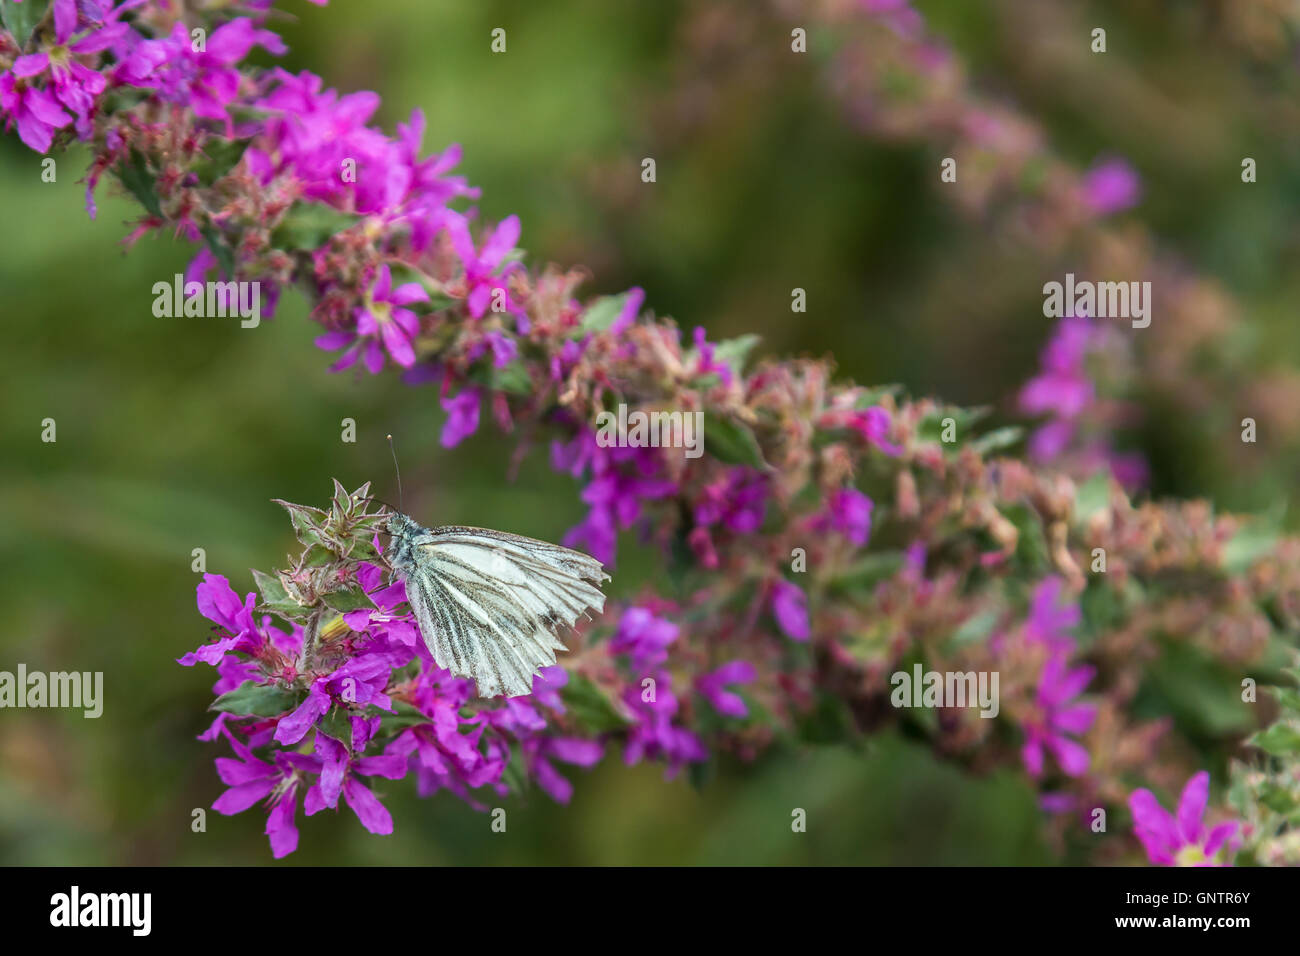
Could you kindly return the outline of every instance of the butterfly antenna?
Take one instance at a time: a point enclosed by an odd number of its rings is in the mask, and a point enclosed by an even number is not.
[[[402,491],[402,487],[399,467],[392,436],[390,433],[387,437],[390,447],[390,452],[392,453],[399,492],[399,502],[398,511],[404,513]]]

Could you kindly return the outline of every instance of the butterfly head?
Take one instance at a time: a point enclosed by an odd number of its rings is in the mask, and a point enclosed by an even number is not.
[[[408,516],[396,511],[392,511],[384,525],[384,531],[395,539],[408,538],[420,530],[420,525]]]
[[[381,530],[389,535],[391,539],[389,547],[385,550],[385,557],[392,568],[399,573],[406,574],[413,562],[413,540],[423,530],[419,524],[406,515],[393,510]]]

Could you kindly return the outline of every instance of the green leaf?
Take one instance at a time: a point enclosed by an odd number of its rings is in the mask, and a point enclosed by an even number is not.
[[[714,355],[715,359],[725,362],[737,376],[741,376],[748,355],[761,339],[760,335],[752,334],[747,334],[739,337],[730,339],[717,343],[714,347]]]
[[[306,545],[317,543],[322,540],[320,532],[321,526],[328,517],[325,511],[313,507],[296,504],[279,499],[272,499],[272,501],[284,507],[289,513],[295,534],[300,542]]]
[[[203,146],[204,155],[193,165],[193,171],[204,186],[210,186],[233,170],[238,165],[252,139],[230,140],[211,136]]]
[[[760,446],[753,432],[745,425],[727,417],[705,414],[704,449],[720,461],[730,464],[742,464],[764,470],[769,467],[763,458]]]
[[[516,747],[512,750],[510,758],[502,773],[501,780],[509,789],[512,793],[521,794],[526,792],[528,788],[528,778],[521,748]]]
[[[34,29],[44,17],[50,4],[50,0],[27,0],[23,3],[16,3],[11,0],[0,0],[0,16],[7,30],[13,35],[20,50],[25,47]]]
[[[982,642],[991,634],[1000,616],[998,609],[990,608],[971,616],[964,621],[952,635],[948,641],[949,647],[959,647],[970,644]]]
[[[849,566],[842,571],[834,575],[829,584],[829,588],[839,593],[865,592],[879,582],[893,576],[903,566],[904,556],[901,551],[871,552]]]
[[[431,719],[412,705],[403,701],[393,701],[393,714],[385,713],[381,715],[380,733],[397,733],[408,728],[431,723]]]
[[[1089,478],[1077,487],[1074,503],[1073,514],[1075,522],[1080,524],[1086,521],[1094,514],[1109,506],[1112,480],[1107,471],[1102,471]]]
[[[1259,520],[1243,524],[1223,548],[1223,569],[1230,574],[1235,575],[1244,573],[1257,561],[1273,551],[1279,538],[1279,531],[1275,526]]]
[[[1267,687],[1270,694],[1275,697],[1281,707],[1293,712],[1296,716],[1300,716],[1300,691],[1291,688]]]
[[[898,383],[861,389],[854,402],[854,409],[861,410],[880,405],[883,399],[888,396],[896,396],[903,391],[903,386]]]
[[[1247,743],[1257,747],[1274,756],[1285,756],[1295,754],[1300,754],[1300,730],[1286,723],[1276,723],[1247,739]]]
[[[296,694],[273,684],[258,684],[252,681],[246,681],[237,688],[220,696],[210,705],[209,709],[243,716],[273,717],[287,712],[295,708],[299,702]]]
[[[1025,567],[1036,570],[1045,569],[1049,564],[1049,553],[1046,537],[1040,517],[1034,509],[1024,504],[1013,504],[1003,509],[1003,515],[1017,528],[1018,536],[1015,557]]]
[[[341,613],[362,609],[371,609],[375,606],[360,587],[334,591],[321,595],[321,600],[330,608]]]
[[[523,395],[532,394],[535,390],[524,364],[515,360],[503,367],[498,368],[491,364],[484,364],[473,369],[469,376],[470,380],[493,390]]]
[[[583,332],[604,331],[611,327],[623,310],[631,293],[627,292],[620,295],[599,297],[590,304],[584,313],[579,327]]]
[[[324,246],[330,237],[356,224],[359,218],[354,214],[344,213],[322,204],[300,202],[293,206],[272,232],[271,243],[278,248],[288,250],[314,250]]]
[[[131,149],[128,158],[124,159],[118,169],[118,176],[123,185],[131,192],[150,214],[158,218],[163,218],[163,212],[155,188],[155,180],[149,169],[146,157],[137,150]]]
[[[297,618],[310,611],[291,596],[278,576],[270,575],[256,569],[252,569],[254,580],[262,598],[261,608],[286,617]]]
[[[256,569],[252,569],[253,576],[264,603],[283,603],[292,601],[279,578]]]
[[[964,443],[973,426],[988,415],[991,410],[987,407],[963,408],[954,406],[941,409],[930,413],[918,425],[917,436],[919,440],[942,445],[947,447],[956,448]],[[953,442],[943,442],[944,421],[949,418],[953,420],[955,436]]]
[[[350,721],[350,713],[346,708],[336,705],[317,723],[318,730],[343,744],[348,751],[352,752],[352,727]]]
[[[586,676],[572,673],[568,682],[561,690],[562,698],[578,723],[585,729],[595,732],[616,731],[626,726],[627,721],[616,708],[606,693]]]
[[[1022,439],[1024,430],[1018,426],[1005,426],[982,435],[972,443],[972,447],[980,453],[984,454],[1010,447],[1018,443]]]

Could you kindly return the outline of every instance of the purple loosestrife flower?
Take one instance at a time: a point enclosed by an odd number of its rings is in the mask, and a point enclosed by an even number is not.
[[[1065,775],[1076,777],[1086,772],[1090,762],[1087,750],[1066,734],[1081,735],[1090,728],[1096,716],[1096,706],[1070,703],[1079,695],[1094,676],[1094,668],[1087,666],[1069,669],[1064,654],[1052,653],[1045,663],[1037,693],[1038,715],[1025,725],[1026,741],[1022,749],[1022,758],[1029,775],[1039,777],[1044,770],[1044,751],[1051,751]]]
[[[251,591],[242,602],[225,577],[217,574],[205,573],[202,581],[197,587],[197,602],[200,613],[227,631],[228,635],[184,655],[177,662],[188,667],[199,662],[217,666],[229,651],[251,651],[261,647],[265,639],[252,618],[257,595]]]
[[[416,159],[424,124],[422,114],[413,113],[410,126],[399,125],[399,140],[393,140],[367,124],[381,103],[378,95],[367,90],[340,96],[334,89],[322,90],[322,78],[305,71],[295,76],[281,69],[270,72],[265,95],[254,104],[274,116],[268,125],[268,139],[275,147],[270,155],[257,151],[252,155],[269,170],[290,170],[302,182],[304,195],[337,208],[381,216],[385,221],[410,216],[421,230],[418,237],[420,248],[426,248],[433,232],[440,226],[438,215],[445,200],[457,195],[477,195],[460,178],[441,178],[459,159],[459,147],[451,147],[441,156],[420,163]]]
[[[470,233],[467,220],[459,214],[449,213],[446,224],[454,249],[464,267],[465,294],[470,313],[475,318],[480,318],[487,310],[495,290],[501,290],[505,311],[515,312],[518,307],[511,301],[503,283],[514,264],[501,270],[505,258],[515,247],[521,232],[520,222],[517,216],[512,215],[503,220],[484,240],[481,249],[476,253]]]
[[[603,758],[604,748],[599,741],[572,737],[554,736],[536,736],[526,739],[522,744],[527,765],[541,787],[558,803],[568,804],[573,794],[573,784],[556,770],[550,761],[556,760],[576,766],[591,768]]]
[[[568,442],[552,442],[551,463],[554,470],[567,472],[577,478],[591,468],[592,478],[582,491],[581,498],[591,507],[588,516],[565,535],[562,543],[568,547],[585,547],[589,553],[606,564],[612,565],[615,559],[617,530],[631,526],[642,514],[642,502],[675,495],[678,489],[676,483],[657,477],[663,465],[658,449],[634,447],[600,447],[593,430],[585,429]]]
[[[760,528],[764,519],[769,486],[767,479],[758,471],[745,467],[735,467],[722,478],[706,486],[695,504],[694,514],[697,524],[707,527],[720,523],[729,531],[739,534],[752,534]]]
[[[818,425],[824,428],[844,427],[854,431],[867,443],[889,456],[896,457],[902,454],[902,448],[888,439],[892,426],[892,417],[886,409],[876,406],[863,409],[831,409],[822,415]]]
[[[683,765],[689,762],[702,762],[708,758],[708,752],[698,737],[691,730],[672,722],[679,709],[679,702],[671,689],[671,675],[664,670],[652,676],[655,682],[653,690],[642,690],[639,685],[631,684],[624,689],[623,699],[634,715],[636,722],[628,729],[624,757],[625,764],[630,766],[645,758],[662,760],[667,764],[665,776],[668,780],[674,778]]]
[[[217,758],[215,762],[218,775],[227,788],[212,805],[212,809],[224,815],[238,814],[267,798],[271,808],[265,829],[274,857],[278,859],[295,851],[299,840],[295,819],[300,777],[283,753],[275,755],[274,762],[269,763],[258,758],[228,730],[222,727],[222,732],[229,741],[238,759]]]
[[[424,798],[444,788],[472,803],[468,790],[498,782],[510,757],[508,748],[493,745],[484,750],[480,745],[487,725],[481,713],[467,718],[460,711],[472,697],[472,682],[453,677],[446,671],[430,664],[420,675],[414,697],[415,706],[429,721],[402,731],[385,749],[385,754],[396,755],[408,761],[416,774],[418,794]]]
[[[202,51],[195,50],[188,28],[184,23],[176,21],[168,38],[141,41],[123,61],[116,75],[118,80],[134,86],[151,89],[163,100],[184,105],[198,116],[224,122],[227,137],[233,138],[234,130],[227,109],[239,97],[241,77],[235,66],[256,45],[276,54],[287,52],[284,44],[275,33],[258,27],[248,18],[236,18],[216,28],[207,39]]]
[[[441,405],[448,415],[441,434],[440,442],[443,447],[452,448],[475,433],[479,427],[481,404],[481,391],[473,386],[465,388],[455,396],[441,398]]]
[[[803,642],[810,638],[811,630],[806,593],[797,585],[784,579],[778,579],[771,588],[771,606],[773,614],[782,632],[793,640]]]
[[[375,642],[374,649],[369,647],[351,658],[332,672],[313,681],[306,698],[292,713],[282,718],[276,728],[274,739],[279,743],[289,745],[297,743],[328,711],[334,703],[363,705],[372,704],[385,710],[392,711],[391,701],[385,692],[393,669],[409,662],[414,655],[414,649],[390,650],[381,642]]]
[[[383,264],[362,305],[357,306],[354,311],[356,322],[355,331],[340,330],[318,337],[314,343],[325,351],[347,346],[347,352],[330,368],[333,372],[351,367],[364,352],[365,367],[374,375],[384,369],[384,351],[400,366],[408,368],[415,364],[413,342],[419,333],[419,318],[406,306],[419,301],[429,301],[428,292],[418,283],[407,283],[393,289],[390,266]]]
[[[469,186],[463,177],[446,175],[461,159],[461,146],[452,143],[441,153],[423,160],[419,159],[426,123],[423,112],[417,109],[412,111],[409,123],[397,125],[399,147],[402,160],[410,169],[410,193],[404,208],[412,231],[412,248],[419,253],[427,250],[434,236],[444,225],[446,204],[456,197],[477,198],[481,191]]]
[[[1086,370],[1085,359],[1094,339],[1094,332],[1091,320],[1069,315],[1059,323],[1042,354],[1042,371],[1025,384],[1018,398],[1020,410],[1029,415],[1051,414],[1053,419],[1035,431],[1029,442],[1030,456],[1040,462],[1049,461],[1060,455],[1071,442],[1077,427],[1077,420],[1095,399],[1095,387]]]
[[[1030,615],[1025,627],[1025,635],[1028,642],[1045,644],[1053,653],[1070,653],[1074,648],[1074,639],[1064,632],[1077,626],[1081,620],[1081,612],[1078,603],[1061,600],[1064,583],[1059,577],[1051,577],[1043,581],[1035,588],[1031,602]]]
[[[1237,822],[1229,821],[1207,829],[1203,821],[1208,801],[1209,787],[1209,773],[1201,770],[1190,778],[1181,795],[1175,815],[1163,808],[1150,791],[1144,788],[1135,789],[1128,802],[1134,819],[1134,833],[1143,845],[1151,862],[1160,865],[1199,866],[1225,865],[1240,843]]]
[[[618,628],[610,643],[610,652],[617,654],[628,654],[634,670],[642,673],[668,659],[668,647],[675,642],[679,635],[679,627],[667,619],[656,617],[649,608],[633,606],[626,609],[621,616]]]
[[[864,546],[869,540],[874,503],[871,498],[854,488],[843,488],[833,491],[829,496],[826,512],[814,522],[814,526],[820,529],[828,529],[843,535],[849,542],[859,547]]]
[[[33,54],[18,57],[13,64],[13,76],[30,83],[36,78],[48,74],[54,99],[75,116],[78,135],[82,140],[89,139],[92,131],[91,117],[96,99],[105,89],[107,81],[101,73],[82,64],[77,57],[101,52],[118,42],[129,29],[126,25],[115,21],[118,11],[113,13],[113,21],[89,32],[79,39],[69,42],[77,24],[76,6],[72,0],[60,0],[54,5],[56,44]],[[22,137],[24,117],[31,124],[30,110],[27,115],[14,114]],[[37,149],[24,135],[22,141]],[[43,141],[48,149],[48,138]]]
[[[731,385],[734,377],[731,367],[724,361],[720,361],[715,358],[716,346],[708,342],[705,329],[698,325],[693,332],[693,338],[698,355],[697,365],[695,370],[695,374],[702,376],[714,373],[718,375],[722,383],[726,385]]]
[[[1097,215],[1104,216],[1129,208],[1136,204],[1140,196],[1140,179],[1132,166],[1122,159],[1111,159],[1097,163],[1084,175],[1082,183],[1083,199],[1086,206]]]
[[[725,689],[727,685],[750,683],[756,679],[757,671],[749,661],[737,660],[723,665],[715,670],[697,678],[695,684],[696,689],[713,707],[721,715],[730,717],[743,718],[748,716],[748,707],[740,696]]]
[[[55,96],[30,84],[12,71],[0,75],[0,106],[8,115],[7,128],[16,125],[21,142],[38,153],[45,153],[50,147],[55,130],[66,126],[73,122],[73,117],[63,110]]]
[[[319,774],[316,782],[308,789],[304,799],[304,810],[309,817],[323,809],[336,809],[340,796],[367,830],[374,834],[387,835],[393,833],[393,822],[390,814],[370,789],[357,779],[357,775],[378,776],[394,780],[401,779],[407,774],[407,761],[400,756],[387,754],[367,757],[353,757],[344,744],[318,731],[315,740],[314,753],[309,755],[296,752],[284,754],[285,760],[301,772]]]

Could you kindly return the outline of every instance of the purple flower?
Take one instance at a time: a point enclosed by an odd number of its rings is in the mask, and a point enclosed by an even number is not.
[[[26,93],[30,94],[30,83],[37,77],[49,74],[51,90],[56,101],[75,115],[79,137],[84,140],[91,136],[91,119],[96,97],[105,90],[107,81],[101,73],[82,64],[76,57],[99,52],[118,42],[129,28],[124,24],[114,21],[72,43],[68,42],[76,26],[77,14],[74,0],[58,0],[54,6],[57,44],[33,54],[20,56],[14,61],[13,76],[28,82]],[[39,142],[44,137],[32,128],[32,117],[30,109],[24,114],[13,110],[5,104],[15,115],[23,141],[36,148],[23,134],[24,122]],[[55,127],[66,124],[52,122]]]
[[[342,330],[328,333],[315,339],[316,346],[328,350],[349,347],[347,352],[331,368],[331,372],[349,368],[364,351],[366,368],[374,375],[384,367],[384,350],[400,367],[409,368],[416,363],[413,342],[419,333],[419,320],[415,313],[404,307],[414,302],[429,300],[428,292],[418,283],[407,283],[393,289],[390,267],[384,263],[380,268],[363,304],[355,308],[356,331]]]
[[[1116,158],[1097,163],[1084,175],[1082,185],[1084,203],[1097,215],[1104,216],[1126,209],[1136,204],[1140,195],[1140,180],[1135,170],[1125,160]]]
[[[522,742],[526,763],[540,787],[559,803],[567,804],[572,797],[573,785],[553,767],[551,760],[555,759],[575,766],[592,767],[603,758],[604,748],[600,741],[571,737],[534,736]]]
[[[234,130],[227,109],[239,96],[241,77],[235,66],[256,45],[278,54],[284,53],[286,48],[278,36],[271,31],[259,28],[249,18],[236,18],[216,28],[207,39],[202,51],[196,50],[185,22],[175,22],[168,37],[144,40],[131,31],[117,47],[121,61],[113,75],[118,82],[152,90],[165,101],[184,105],[198,116],[224,122],[227,137],[233,138]]]
[[[454,397],[441,399],[441,405],[448,414],[448,418],[442,430],[440,442],[443,447],[449,448],[454,447],[477,431],[479,425],[481,400],[480,390],[474,387],[467,387]]]
[[[1022,749],[1022,758],[1029,774],[1037,778],[1044,770],[1044,750],[1052,752],[1065,775],[1076,777],[1085,773],[1089,765],[1089,755],[1085,748],[1066,734],[1081,735],[1090,728],[1096,716],[1096,706],[1071,703],[1083,690],[1095,674],[1094,668],[1087,666],[1068,669],[1064,654],[1052,653],[1045,663],[1037,694],[1039,714],[1025,725],[1026,741]]]
[[[617,654],[629,654],[634,669],[642,673],[667,659],[668,653],[667,648],[679,637],[679,627],[667,619],[657,617],[647,608],[634,606],[626,609],[621,616],[618,629],[610,642],[610,651]]]
[[[671,688],[671,676],[666,671],[653,675],[654,685],[653,692],[638,685],[627,685],[622,698],[634,715],[636,722],[628,729],[624,757],[625,764],[632,765],[644,758],[663,760],[667,766],[665,776],[671,780],[686,762],[701,762],[707,759],[708,753],[700,739],[690,730],[673,722],[680,705]]]
[[[733,373],[731,367],[724,361],[719,361],[715,359],[716,346],[707,341],[705,328],[698,326],[694,328],[693,337],[698,355],[696,374],[701,376],[716,372],[723,384],[730,385],[733,380]]]
[[[678,492],[676,483],[657,477],[663,465],[656,448],[600,447],[594,431],[584,430],[568,443],[554,442],[551,448],[552,468],[579,477],[590,467],[593,477],[580,496],[591,507],[588,516],[564,536],[563,543],[570,548],[584,546],[589,553],[607,565],[615,562],[617,530],[630,527],[642,514],[642,502],[670,496]]]
[[[1095,338],[1091,320],[1082,317],[1068,316],[1061,320],[1043,351],[1041,359],[1042,371],[1024,386],[1019,397],[1020,409],[1027,414],[1054,413],[1064,418],[1071,419],[1078,417],[1094,398],[1094,385],[1087,375],[1084,365],[1088,350]]]
[[[811,634],[807,597],[801,588],[789,581],[780,578],[774,585],[771,592],[771,609],[781,629],[789,638],[798,641],[807,641]]]
[[[319,773],[318,781],[308,789],[304,799],[305,813],[310,816],[325,808],[336,809],[340,795],[365,828],[372,833],[386,835],[393,832],[392,816],[369,789],[357,779],[356,775],[379,776],[389,779],[401,779],[407,774],[407,761],[398,756],[389,754],[367,757],[353,757],[345,746],[327,735],[318,732],[315,739],[315,749],[312,755],[289,753],[284,757],[299,770]]]
[[[756,679],[757,671],[749,661],[737,660],[723,665],[715,670],[699,677],[695,683],[696,690],[705,697],[719,714],[732,717],[743,718],[748,715],[748,707],[740,696],[724,689],[726,685],[749,683]]]
[[[414,655],[410,650],[391,651],[377,641],[374,650],[368,649],[352,657],[333,671],[314,680],[305,699],[294,711],[281,719],[275,729],[274,739],[279,743],[289,745],[297,743],[328,711],[335,702],[348,706],[372,705],[391,711],[391,702],[385,691],[393,669],[409,662]]]
[[[1227,865],[1226,861],[1240,844],[1237,822],[1229,821],[1207,829],[1203,822],[1209,794],[1209,773],[1201,770],[1189,779],[1180,797],[1176,815],[1165,810],[1149,790],[1140,787],[1131,794],[1129,804],[1134,820],[1134,833],[1143,845],[1151,862],[1160,865],[1199,866]]]
[[[73,117],[63,110],[53,95],[28,83],[15,75],[16,71],[0,74],[0,105],[9,115],[11,123],[16,125],[21,141],[36,152],[45,153],[50,147],[55,129],[62,128],[73,121]]]
[[[864,440],[889,456],[897,457],[902,454],[902,448],[888,440],[888,436],[892,426],[892,420],[888,410],[874,406],[857,411],[850,415],[847,422],[848,426],[858,433]]]
[[[296,851],[299,837],[295,822],[299,778],[287,761],[280,757],[272,764],[258,758],[223,726],[220,731],[230,742],[238,759],[217,758],[215,762],[218,775],[227,788],[212,805],[212,809],[224,815],[238,814],[269,797],[271,807],[265,830],[275,859]]]
[[[514,248],[520,236],[521,229],[519,217],[512,215],[501,221],[495,230],[485,238],[480,251],[476,252],[469,231],[467,220],[461,215],[453,213],[447,216],[447,228],[457,255],[462,261],[466,285],[466,296],[470,314],[478,319],[487,309],[494,291],[500,288],[506,311],[513,311],[517,308],[510,300],[502,281],[510,270],[497,274],[505,258]]]
[[[217,666],[229,651],[258,649],[265,641],[252,618],[257,595],[251,591],[242,602],[223,575],[205,573],[202,581],[197,587],[197,602],[200,613],[227,631],[228,635],[179,658],[178,663],[188,667],[200,662]]]
[[[721,523],[729,530],[738,534],[752,534],[760,528],[764,519],[769,485],[768,480],[754,469],[739,467],[730,470],[724,478],[707,485],[695,505],[694,513],[697,524],[706,527]]]
[[[853,545],[861,547],[867,543],[870,533],[874,504],[871,498],[854,488],[842,488],[835,491],[830,495],[827,507],[827,512],[820,524],[844,535]]]
[[[1040,583],[1035,590],[1032,598],[1029,618],[1025,626],[1025,635],[1028,642],[1045,644],[1053,653],[1070,653],[1074,647],[1074,639],[1064,632],[1077,626],[1081,620],[1081,613],[1078,604],[1068,600],[1061,602],[1063,582],[1059,577],[1051,577]]]

